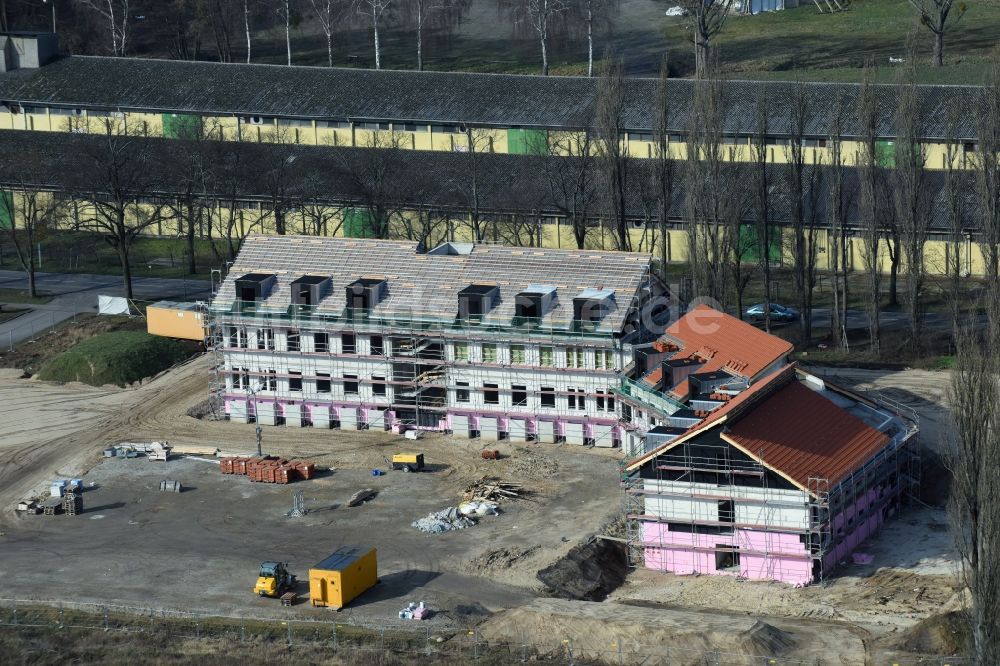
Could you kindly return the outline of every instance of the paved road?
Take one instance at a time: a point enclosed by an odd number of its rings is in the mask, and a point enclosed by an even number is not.
[[[31,337],[38,331],[46,329],[77,314],[97,312],[98,295],[124,296],[124,288],[121,277],[112,275],[36,273],[36,285],[40,292],[57,295],[48,304],[31,305],[32,311],[9,321],[0,324],[0,347],[5,349]],[[210,295],[210,284],[207,280],[136,277],[133,281],[133,293],[136,300],[171,300],[190,301],[207,299]],[[27,278],[23,271],[0,271],[0,289],[27,289]]]

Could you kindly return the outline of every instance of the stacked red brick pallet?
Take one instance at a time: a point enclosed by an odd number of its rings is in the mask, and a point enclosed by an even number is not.
[[[286,484],[299,479],[311,479],[315,474],[315,464],[309,461],[301,460],[288,461],[288,459],[272,456],[247,458],[243,457],[225,457],[220,460],[220,470],[223,474],[244,475],[256,482]]]

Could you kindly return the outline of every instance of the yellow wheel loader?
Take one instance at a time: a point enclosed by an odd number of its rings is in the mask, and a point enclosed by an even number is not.
[[[296,585],[296,577],[288,572],[285,563],[270,561],[261,562],[259,575],[254,588],[254,593],[259,596],[277,598],[286,591],[293,591]]]

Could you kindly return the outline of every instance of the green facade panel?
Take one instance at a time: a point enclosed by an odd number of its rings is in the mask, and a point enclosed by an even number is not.
[[[13,202],[13,192],[0,190],[0,229],[7,230],[12,228]]]
[[[896,160],[896,147],[894,141],[876,141],[875,148],[875,156],[878,165],[884,167],[894,167]]]
[[[347,208],[343,214],[343,229],[345,237],[360,238],[372,238],[376,237],[372,214],[368,210],[353,208]]]
[[[508,153],[512,154],[535,155],[549,155],[548,140],[548,134],[546,130],[524,129],[512,128],[507,130],[508,149]]]
[[[740,227],[740,246],[744,250],[743,261],[756,263],[760,261],[760,242],[756,226],[747,224]],[[769,261],[772,265],[779,264],[781,260],[781,228],[777,226],[770,226],[768,234],[768,251]]]
[[[201,119],[198,115],[178,114],[161,114],[164,138],[195,139],[200,138],[201,130]]]

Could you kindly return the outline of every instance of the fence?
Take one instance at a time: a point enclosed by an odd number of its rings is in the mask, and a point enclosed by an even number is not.
[[[541,657],[552,664],[649,664],[697,666],[816,666],[827,663],[842,663],[836,655],[825,655],[807,661],[764,655],[750,655],[659,645],[640,645],[631,640],[617,640],[601,645],[579,637],[554,637],[548,644],[531,641],[503,642],[485,640],[477,628],[459,629],[445,628],[434,622],[414,622],[383,625],[286,617],[223,616],[125,606],[43,600],[0,599],[0,629],[62,632],[67,630],[130,633],[146,637],[157,635],[172,639],[217,641],[236,646],[277,645],[283,649],[308,648],[347,658],[365,653],[380,664],[384,655],[407,655],[424,663],[438,661],[504,663],[533,661]],[[905,661],[894,658],[889,662],[897,666],[970,666],[972,662],[959,658],[924,657]]]
[[[0,337],[0,347],[5,351],[14,352],[19,344],[35,342],[43,335],[54,331],[58,324],[69,321],[75,324],[79,313],[75,310],[66,310],[46,309],[38,311],[29,311],[24,316],[29,320],[23,323],[19,323],[19,317],[0,323],[0,328],[5,329]],[[20,307],[31,309],[38,308],[36,306],[16,304]]]

